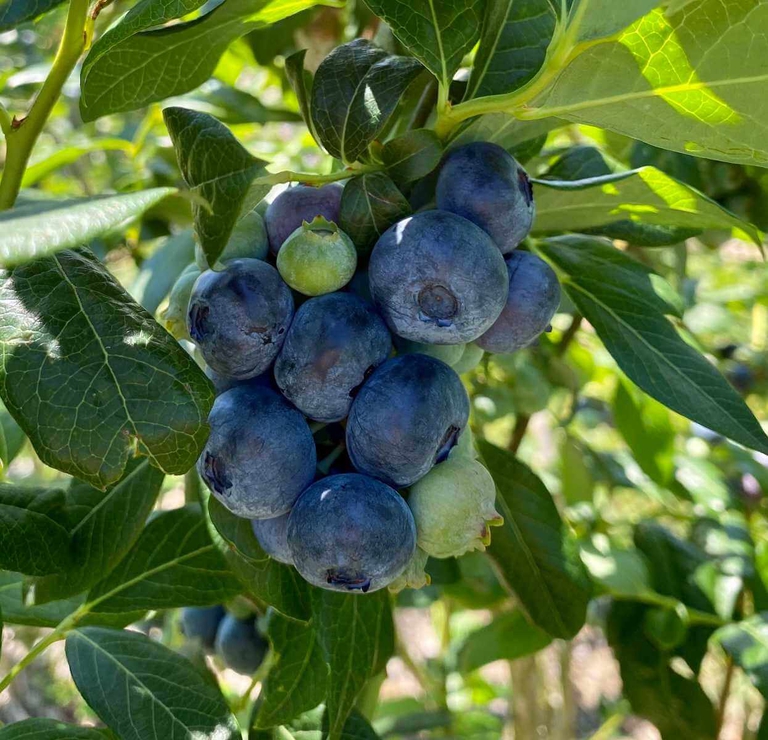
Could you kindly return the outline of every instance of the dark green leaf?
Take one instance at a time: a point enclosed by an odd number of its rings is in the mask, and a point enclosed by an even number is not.
[[[726,652],[734,661],[749,677],[752,682],[764,697],[768,697],[768,613],[763,612],[738,623],[730,624],[718,630],[713,637],[713,641],[720,644]]]
[[[570,24],[578,26],[577,38],[582,41],[592,40],[609,37],[623,30],[658,6],[662,4],[662,0],[623,0],[618,6],[614,0],[577,0],[571,11]]]
[[[362,38],[338,47],[325,58],[316,72],[312,89],[310,109],[315,129],[323,146],[331,155],[348,163],[358,160],[385,125],[407,87],[421,71],[422,67],[416,60],[406,57],[391,56]]]
[[[743,400],[713,365],[682,339],[664,314],[674,312],[673,290],[665,281],[606,242],[584,237],[557,237],[540,243],[539,250],[553,264],[568,294],[581,313],[586,317],[622,370],[643,390],[671,409],[750,448],[768,452],[768,438]]]
[[[515,150],[529,146],[531,141],[543,138],[551,131],[564,125],[562,121],[552,118],[532,122],[522,121],[509,114],[501,113],[494,113],[480,116],[461,129],[458,133],[450,142],[449,149],[478,141],[486,141],[497,144],[514,155]]]
[[[370,251],[380,236],[391,226],[411,213],[409,202],[389,177],[382,173],[369,173],[352,178],[346,185],[342,194],[340,213],[340,227],[350,237],[360,253],[364,254]]]
[[[230,567],[251,595],[259,601],[271,606],[286,616],[301,620],[309,619],[309,587],[294,569],[271,558],[263,551],[255,537],[250,522],[246,519],[235,516],[211,495],[208,499],[208,511],[211,523],[210,532],[215,544],[224,555]]]
[[[207,737],[219,740],[238,740],[241,736],[237,724],[218,688],[187,660],[177,653],[139,633],[87,627],[70,633],[66,641],[66,655],[74,682],[89,705],[105,723],[124,740],[172,740],[196,737]]]
[[[323,653],[318,643],[313,623],[306,624],[286,619],[275,613],[270,616],[267,634],[272,647],[273,663],[264,682],[254,726],[260,728],[268,728],[287,723],[321,703],[325,699],[328,677],[328,667],[325,662]]]
[[[22,450],[27,438],[23,431],[0,401],[0,427],[2,427],[2,435],[4,443],[4,450],[1,459],[5,470]]]
[[[214,397],[210,384],[192,358],[141,307],[134,303],[105,268],[86,250],[77,250],[38,260],[0,275],[0,339],[4,347],[0,381],[0,391],[6,406],[30,439],[43,462],[103,489],[120,479],[135,452],[148,456],[152,464],[168,473],[183,474],[193,465],[208,434],[207,417]]]
[[[337,740],[342,737],[346,721],[366,682],[382,671],[394,650],[394,630],[391,601],[386,589],[372,594],[343,594],[313,588],[312,595],[313,619],[316,626],[318,640],[330,671],[326,703],[329,740]]]
[[[45,200],[24,204],[0,214],[0,264],[6,267],[12,267],[65,249],[74,248],[112,230],[122,227],[167,196],[175,192],[175,188],[155,188],[133,193],[97,196],[91,198],[71,200]]]
[[[108,736],[104,731],[66,724],[58,720],[41,718],[21,720],[0,729],[0,740],[107,740]]]
[[[231,125],[248,123],[295,122],[301,121],[302,117],[293,111],[265,106],[258,97],[214,79],[207,82],[203,88],[184,96],[179,100],[187,107],[210,114],[222,122]]]
[[[461,672],[469,672],[497,660],[513,660],[533,654],[546,647],[553,640],[547,633],[530,623],[520,610],[515,610],[498,616],[488,625],[472,632],[462,645],[458,655],[458,667]]]
[[[164,478],[163,474],[145,459],[131,462],[123,479],[105,491],[101,491],[83,482],[73,480],[66,495],[65,520],[70,540],[71,564],[63,574],[40,579],[35,586],[35,599],[37,604],[69,597],[81,593],[109,574],[131,548],[138,537],[160,491]]]
[[[319,143],[319,138],[315,129],[311,113],[310,96],[313,83],[313,75],[303,67],[307,50],[303,49],[287,57],[285,61],[285,73],[295,93],[303,119],[314,139]]]
[[[551,164],[542,179],[547,180],[553,180],[574,181],[606,176],[613,174],[615,170],[608,162],[604,154],[594,146],[582,145],[569,148]]]
[[[247,740],[328,740],[328,717],[324,704],[314,709],[303,714],[286,725],[267,730],[259,729],[252,727]],[[378,736],[367,721],[358,711],[353,709],[345,724],[337,740],[378,740]]]
[[[557,23],[557,13],[555,5],[551,0],[487,0],[480,42],[475,58],[465,99],[511,92],[521,87],[533,78],[542,66]]]
[[[12,29],[24,22],[30,21],[54,8],[65,0],[3,0],[0,4],[0,32]]]
[[[535,625],[555,637],[570,639],[585,623],[587,606],[591,593],[590,584],[580,560],[577,546],[566,530],[551,495],[533,472],[509,453],[484,441],[479,441],[478,446],[482,457],[498,488],[496,507],[504,518],[504,525],[494,530],[490,551],[504,578]]]
[[[160,513],[150,521],[133,547],[112,573],[93,587],[88,595],[88,603],[95,603],[93,612],[122,612],[135,609],[164,609],[185,606],[207,606],[219,604],[241,592],[240,585],[228,568],[225,560],[212,541],[207,530],[205,520],[197,506],[186,507]]]
[[[233,229],[241,214],[252,208],[269,190],[269,185],[256,185],[253,181],[264,173],[264,162],[249,154],[226,127],[208,115],[182,108],[172,107],[164,110],[164,118],[175,149],[184,180],[193,192],[209,204],[211,210],[201,203],[192,203],[196,234],[210,265],[214,264],[226,246]]]
[[[436,168],[440,161],[442,154],[442,143],[432,129],[414,129],[386,143],[382,151],[382,159],[390,176],[399,183],[408,183],[426,176]]]
[[[317,0],[227,0],[203,15],[190,21],[163,25],[178,19],[203,5],[204,0],[177,0],[171,3],[160,0],[140,0],[120,21],[100,37],[91,50],[82,66],[80,107],[83,120],[91,121],[108,114],[142,108],[153,102],[185,93],[199,86],[211,76],[221,55],[233,41],[247,33],[317,4]]]
[[[465,54],[469,52],[478,40],[483,9],[483,0],[365,0],[372,11],[386,22],[403,45],[435,75],[446,91]]]
[[[69,541],[64,519],[64,492],[56,489],[24,487],[0,482],[0,568],[37,576],[64,571],[70,566],[71,560]]]

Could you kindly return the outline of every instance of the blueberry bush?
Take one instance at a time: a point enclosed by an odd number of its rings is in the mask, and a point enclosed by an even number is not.
[[[10,630],[35,628],[25,653],[3,662],[0,699],[58,642],[84,713],[81,726],[42,716],[0,725],[0,740],[191,740],[416,737],[618,738],[639,717],[664,740],[718,740],[730,705],[742,707],[742,738],[768,739],[768,718],[761,722],[768,672],[768,285],[762,252],[768,221],[768,0],[0,0],[0,460],[0,622]],[[601,703],[592,727],[578,721],[569,671],[576,639],[605,639],[621,672],[620,695]],[[399,617],[426,609],[441,632],[441,646],[427,662],[414,659]],[[413,697],[391,702],[380,691],[394,655],[420,688]],[[545,655],[560,665],[560,703],[542,711]],[[501,697],[482,669],[506,660],[513,694]],[[251,686],[236,696],[221,686],[210,666],[246,676]]]

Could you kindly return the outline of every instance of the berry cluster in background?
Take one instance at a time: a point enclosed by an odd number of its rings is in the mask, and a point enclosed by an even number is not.
[[[471,405],[459,375],[477,367],[485,352],[510,353],[529,345],[547,328],[560,303],[560,286],[552,269],[536,255],[518,248],[531,229],[536,208],[528,175],[504,149],[482,141],[450,150],[434,174],[414,184],[410,194],[416,213],[391,225],[372,246],[358,245],[339,227],[345,188],[336,181],[317,188],[298,184],[279,193],[261,213],[256,209],[240,222],[218,262],[209,270],[202,250],[174,287],[165,316],[166,325],[177,338],[192,341],[218,394],[209,418],[210,436],[198,461],[198,471],[213,495],[234,515],[251,520],[254,533],[267,555],[294,568],[311,584],[331,590],[368,592],[384,588],[422,587],[429,581],[424,569],[428,556],[446,559],[490,544],[490,528],[503,522],[495,508],[495,483],[476,457],[468,424]]]

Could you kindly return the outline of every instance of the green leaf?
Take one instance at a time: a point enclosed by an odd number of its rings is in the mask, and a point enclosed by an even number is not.
[[[70,725],[54,719],[34,718],[20,721],[0,728],[0,740],[107,740],[108,735],[100,730]]]
[[[682,339],[665,315],[676,312],[672,288],[647,268],[601,240],[573,236],[554,238],[540,243],[538,249],[555,268],[570,298],[589,322],[625,374],[644,391],[669,408],[752,449],[768,452],[768,438],[743,400],[713,365]]]
[[[716,632],[713,637],[713,642],[720,644],[725,651],[733,660],[747,675],[751,681],[764,697],[768,697],[768,613],[763,612],[740,622],[727,625]]]
[[[314,126],[311,110],[310,96],[313,84],[313,76],[304,66],[307,50],[303,49],[285,58],[285,74],[296,95],[302,117],[309,130],[316,142],[320,141]]]
[[[262,27],[317,4],[317,0],[227,0],[198,18],[165,26],[170,21],[177,20],[203,5],[204,0],[140,0],[120,21],[101,36],[93,46],[82,66],[80,108],[83,119],[87,122],[112,113],[140,109],[151,103],[188,92],[205,82],[213,73],[219,59],[231,42],[253,30]]]
[[[0,33],[14,28],[20,24],[34,19],[61,4],[65,0],[3,0],[0,4]]]
[[[209,205],[194,202],[192,207],[197,237],[210,264],[214,264],[226,246],[233,229],[241,214],[250,210],[270,189],[269,185],[254,184],[254,180],[264,174],[264,162],[249,154],[227,128],[209,115],[177,107],[164,109],[164,118],[175,149],[184,180],[193,192]]]
[[[26,436],[19,426],[0,401],[0,425],[5,446],[4,453],[1,458],[5,470],[21,451],[26,441]]]
[[[520,610],[500,614],[490,624],[470,633],[460,648],[458,655],[458,668],[463,674],[472,671],[496,660],[513,660],[533,654],[543,649],[553,641],[548,634],[529,622]]]
[[[177,191],[173,188],[155,188],[149,190],[130,193],[71,200],[43,200],[19,206],[0,214],[0,264],[7,267],[17,265],[89,242],[106,232],[122,227],[167,196]]]
[[[64,525],[64,492],[57,489],[24,487],[0,482],[0,540],[2,544],[0,551],[0,568],[32,575],[43,575],[65,571],[71,564],[68,533]]]
[[[268,730],[259,729],[255,727],[251,728],[248,739],[252,740],[326,740],[328,736],[328,716],[325,706],[321,705],[293,720],[288,724]],[[378,736],[364,717],[354,708],[345,723],[342,731],[338,740],[378,740]]]
[[[66,495],[65,513],[72,563],[62,574],[39,579],[35,585],[35,600],[38,604],[79,594],[109,574],[131,548],[139,536],[159,494],[165,475],[144,459],[129,464],[127,474],[117,483],[103,492],[83,482],[73,480]]]
[[[408,57],[392,56],[363,38],[335,48],[318,67],[312,88],[310,108],[315,130],[322,145],[331,155],[348,163],[355,162],[365,154],[369,145],[383,128],[409,84],[423,69],[417,60]]]
[[[567,505],[573,505],[580,502],[592,502],[594,493],[595,481],[592,472],[588,466],[589,454],[581,443],[569,435],[565,435],[561,448],[561,494]]]
[[[208,499],[208,512],[211,524],[209,530],[214,542],[225,557],[229,566],[250,594],[259,601],[273,607],[282,614],[295,619],[306,620],[310,617],[309,586],[298,574],[296,570],[269,557],[260,546],[254,534],[249,520],[237,517],[230,512],[212,495]]]
[[[676,243],[691,235],[707,229],[719,229],[736,230],[760,246],[763,236],[756,227],[740,218],[689,186],[652,167],[644,167],[637,170],[574,181],[535,180],[535,190],[537,211],[534,232],[540,234],[568,231],[600,230],[608,235],[616,234],[615,238],[620,238],[619,229],[623,226],[628,234],[633,225],[647,225],[685,229],[680,233],[669,232],[673,236],[664,235],[655,242],[650,238],[650,245]]]
[[[439,163],[442,155],[442,144],[435,132],[429,129],[414,129],[386,143],[382,151],[382,160],[390,176],[398,183],[408,183],[425,177],[435,169]]]
[[[591,578],[601,592],[614,596],[625,598],[629,596],[642,596],[653,592],[648,566],[641,552],[636,549],[624,549],[613,546],[607,536],[600,534],[595,534],[590,542],[581,544],[580,556]]]
[[[479,47],[475,57],[465,99],[507,93],[518,89],[531,80],[543,65],[558,19],[555,4],[549,0],[487,0]]]
[[[181,655],[139,633],[87,627],[71,632],[66,639],[66,655],[74,682],[90,707],[123,740],[166,740],[178,738],[209,737],[218,740],[239,740],[241,735],[236,722],[217,686]]]
[[[209,606],[222,603],[241,592],[240,584],[230,571],[223,557],[210,538],[205,521],[198,506],[189,506],[159,513],[149,522],[132,548],[111,574],[96,584],[88,594],[87,601],[94,604],[92,611],[99,613],[123,612],[136,609],[165,609],[186,606]]]
[[[505,451],[481,439],[478,443],[481,456],[493,477],[498,490],[496,507],[504,518],[504,525],[494,530],[490,552],[503,576],[534,624],[554,637],[571,639],[585,623],[587,606],[591,593],[590,585],[579,558],[578,547],[567,532],[552,498],[544,485],[532,471]]]
[[[768,99],[768,75],[766,71],[768,3],[737,0],[700,0],[670,15],[660,10],[652,11],[619,35],[598,43],[584,42],[571,56],[572,61],[559,73],[552,85],[527,104],[521,114],[528,118],[556,117],[597,126],[667,149],[734,163],[768,165],[768,149],[763,101]],[[605,18],[612,17],[615,3]],[[744,51],[734,56],[734,48]]]
[[[207,418],[214,397],[210,384],[192,358],[139,306],[135,304],[106,269],[88,250],[66,251],[0,274],[0,340],[4,348],[0,373],[0,392],[7,407],[29,438],[43,462],[103,489],[121,479],[129,459],[137,452],[147,456],[152,464],[168,473],[183,474],[195,463],[208,433]]]
[[[373,12],[387,23],[401,43],[435,75],[446,91],[465,54],[472,49],[479,37],[484,1],[480,0],[365,0]]]
[[[448,149],[478,141],[485,141],[498,144],[519,160],[524,161],[520,154],[525,154],[530,148],[532,142],[540,142],[538,149],[530,156],[535,156],[542,148],[549,131],[561,127],[563,122],[554,118],[549,118],[538,121],[521,121],[513,116],[503,113],[494,113],[478,117],[460,130],[450,142]]]
[[[382,234],[395,223],[411,214],[411,208],[409,202],[389,177],[382,173],[370,173],[355,177],[348,181],[342,194],[340,210],[340,227],[351,239],[361,254],[368,253]]]
[[[329,740],[337,740],[342,737],[345,723],[366,682],[383,671],[389,658],[394,653],[394,628],[391,602],[386,589],[372,594],[345,594],[317,589],[312,589],[313,620],[316,626],[318,640],[329,668],[328,694],[326,700]]]
[[[611,36],[623,30],[661,4],[664,0],[623,0],[619,5],[613,0],[577,0],[571,10],[570,24],[578,26],[577,37],[580,41],[594,40]]]
[[[259,699],[259,706],[253,726],[264,729],[288,723],[303,713],[315,707],[325,699],[328,671],[313,623],[305,624],[283,618],[274,612],[269,619],[267,635],[272,648],[273,662],[265,680]]]

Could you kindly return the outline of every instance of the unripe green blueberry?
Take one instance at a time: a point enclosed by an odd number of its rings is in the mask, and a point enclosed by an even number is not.
[[[452,366],[456,373],[460,375],[472,371],[479,365],[483,358],[484,354],[484,350],[475,343],[472,342],[465,345],[464,351],[461,357]]]
[[[395,337],[395,344],[398,354],[407,354],[418,353],[433,357],[442,361],[448,365],[452,366],[459,361],[464,353],[465,344],[447,345],[439,345],[416,342]]]
[[[421,549],[417,547],[413,557],[403,573],[394,580],[388,587],[391,593],[398,593],[403,590],[409,588],[418,590],[430,584],[431,578],[425,569],[429,555]]]
[[[491,543],[490,527],[503,525],[503,519],[495,509],[496,488],[492,477],[479,462],[464,457],[451,458],[435,467],[411,488],[408,503],[416,521],[418,546],[431,556],[438,558],[457,557],[474,550],[483,550]]]
[[[241,258],[266,259],[269,252],[269,243],[266,228],[262,217],[256,210],[252,210],[237,222],[225,248],[212,269],[221,270],[228,261]],[[208,261],[200,245],[196,243],[195,252],[195,261],[201,271],[209,269]]]
[[[190,296],[195,282],[202,272],[196,264],[190,264],[180,275],[170,292],[167,306],[161,314],[161,318],[167,331],[178,340],[185,339],[189,341],[190,337],[187,326],[187,312]]]
[[[277,267],[283,279],[291,288],[305,295],[316,296],[337,291],[348,283],[354,275],[357,264],[357,252],[351,239],[334,224],[319,216],[310,223],[305,223],[290,235],[280,249],[277,259]]]
[[[457,443],[449,453],[449,459],[462,458],[472,460],[476,460],[478,455],[474,443],[474,436],[469,424],[457,439]]]

